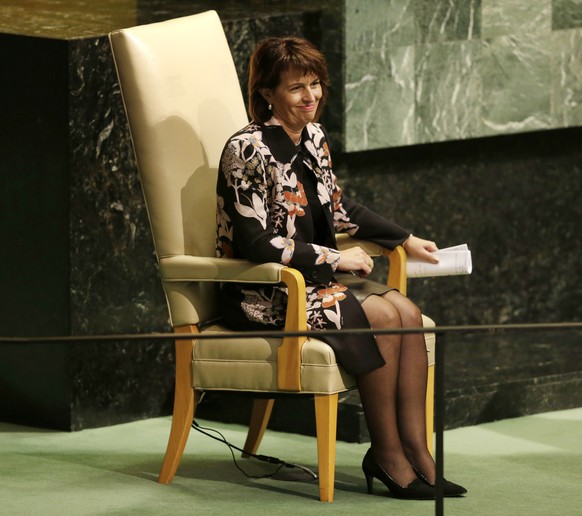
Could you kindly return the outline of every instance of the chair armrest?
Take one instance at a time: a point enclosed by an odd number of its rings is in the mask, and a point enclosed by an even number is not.
[[[259,264],[239,259],[230,259],[211,257],[199,257],[187,255],[182,255],[163,258],[159,259],[160,271],[164,282],[196,282],[200,281],[241,282],[261,283],[270,284],[284,282],[288,290],[288,297],[285,330],[297,332],[307,330],[305,279],[299,271],[277,263],[267,263]],[[306,335],[283,337],[283,342],[278,351],[278,385],[280,390],[295,391],[300,391],[301,348],[307,339]]]
[[[195,281],[255,283],[273,284],[283,282],[288,290],[288,296],[285,331],[294,332],[305,331],[307,326],[305,280],[298,270],[276,263],[267,263],[259,264],[239,259],[233,259],[181,255],[162,258],[159,261],[161,276],[165,282],[182,282]],[[300,391],[301,349],[308,336],[286,336],[278,350],[278,386],[281,390]],[[354,239],[346,235],[341,238],[342,244],[341,248],[358,245],[372,256],[387,255],[390,260],[390,268],[388,285],[397,288],[404,294],[406,293],[406,254],[403,248],[399,247],[392,251],[373,243]]]
[[[353,247],[359,246],[369,255],[373,257],[382,256],[386,251],[390,251],[380,245],[369,241],[357,239],[352,237],[346,233],[337,233],[336,238],[337,244],[340,251],[349,249]]]
[[[298,270],[284,267],[281,271],[281,277],[288,289],[288,296],[286,316],[285,331],[305,331],[307,327],[307,317],[305,281],[302,275]],[[300,336],[290,336],[284,337],[282,345],[278,348],[278,386],[279,390],[297,391],[301,390],[300,372],[302,347],[307,339],[306,335]]]
[[[265,263],[259,264],[240,259],[231,259],[211,257],[202,257],[187,255],[178,255],[170,257],[164,257],[159,260],[160,271],[162,278],[165,282],[203,281],[267,283],[266,284],[278,283],[282,281],[281,271],[286,266],[276,263]]]
[[[346,234],[336,234],[336,238],[339,250],[344,250],[352,247],[359,246],[369,255],[374,257],[379,256],[384,256],[388,257],[390,265],[387,283],[389,287],[398,289],[405,296],[407,292],[406,259],[407,257],[406,252],[402,246],[398,246],[393,250],[388,249],[372,242],[356,239]]]
[[[398,246],[393,250],[386,249],[384,255],[388,257],[390,263],[387,284],[390,287],[398,289],[402,295],[406,296],[407,292],[407,285],[406,262],[407,256],[406,252],[402,246]]]

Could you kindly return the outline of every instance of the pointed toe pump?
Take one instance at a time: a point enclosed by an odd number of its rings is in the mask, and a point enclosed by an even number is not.
[[[390,477],[382,467],[377,463],[372,454],[371,449],[369,449],[364,458],[362,464],[362,469],[366,479],[368,492],[369,494],[373,494],[373,482],[375,478],[383,483],[394,497],[403,499],[426,500],[431,500],[435,498],[435,489],[419,478],[412,481],[408,486],[404,487],[400,485]]]
[[[449,481],[443,478],[444,484],[443,489],[443,493],[445,497],[456,497],[461,496],[467,493],[467,489],[460,485]],[[413,468],[418,478],[427,485],[435,489],[436,493],[436,488],[435,484],[431,484],[426,477],[415,468]]]

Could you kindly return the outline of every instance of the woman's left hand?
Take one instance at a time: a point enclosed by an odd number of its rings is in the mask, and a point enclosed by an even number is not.
[[[419,238],[411,234],[407,240],[402,244],[407,254],[412,257],[435,264],[439,262],[438,258],[433,253],[439,249],[434,242]]]

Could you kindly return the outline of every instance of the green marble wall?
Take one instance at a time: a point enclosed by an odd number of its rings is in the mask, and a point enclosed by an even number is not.
[[[345,36],[344,147],[346,151],[357,151],[582,125],[582,0],[345,0]]]

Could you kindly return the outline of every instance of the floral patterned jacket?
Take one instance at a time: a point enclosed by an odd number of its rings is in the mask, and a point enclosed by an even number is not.
[[[226,145],[221,159],[217,185],[217,257],[245,258],[255,262],[277,262],[296,268],[304,275],[307,285],[308,322],[313,329],[342,327],[342,307],[348,310],[349,291],[333,279],[340,257],[335,238],[336,233],[345,232],[358,238],[371,240],[390,248],[397,246],[409,236],[409,232],[343,195],[334,175],[325,130],[318,124],[309,124],[303,131],[300,149],[295,145],[274,118],[264,124],[251,123],[231,137]],[[239,319],[239,325],[244,323],[245,317],[249,322],[279,326],[285,325],[286,289],[282,286],[224,284],[223,289],[225,308],[231,321]],[[317,195],[327,222],[324,237],[315,243],[313,222],[296,160],[302,160],[302,165],[315,175]]]

